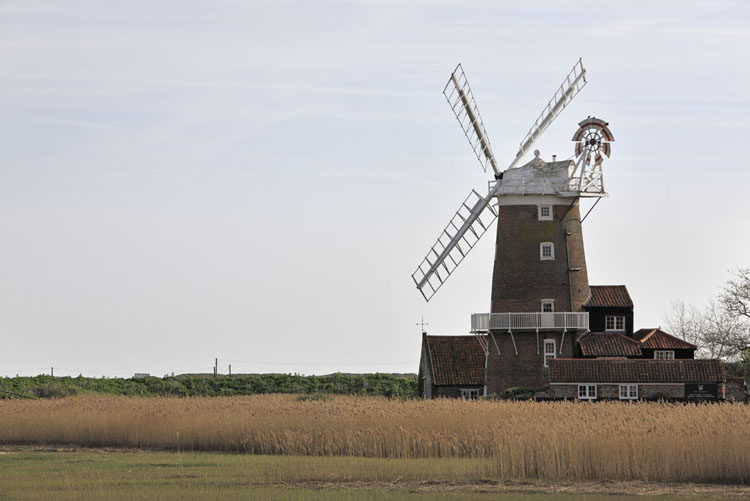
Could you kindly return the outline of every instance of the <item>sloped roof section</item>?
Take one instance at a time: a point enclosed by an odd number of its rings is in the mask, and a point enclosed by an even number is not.
[[[633,337],[641,342],[642,347],[648,349],[655,349],[659,350],[664,349],[670,350],[679,349],[687,349],[696,350],[697,346],[688,342],[671,335],[657,328],[655,329],[641,329],[635,332]]]
[[[429,336],[425,336],[432,369],[433,384],[440,386],[449,385],[463,385],[472,386],[484,384],[484,371],[485,357],[483,349],[475,336]]]
[[[625,285],[613,285],[595,286],[590,286],[591,296],[583,306],[586,307],[612,307],[633,308],[633,303]]]
[[[642,357],[641,344],[637,341],[619,333],[591,333],[580,340],[579,344],[583,357]]]
[[[720,360],[697,360],[689,359],[667,360],[634,359],[626,360],[567,359],[550,359],[549,364],[549,374],[551,383],[684,383],[723,382],[725,378]]]

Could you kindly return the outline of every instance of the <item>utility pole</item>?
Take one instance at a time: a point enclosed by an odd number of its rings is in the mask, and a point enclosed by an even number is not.
[[[54,367],[51,367],[51,377],[54,377]]]
[[[231,364],[229,364],[229,369],[228,371],[229,373],[230,378],[232,373],[231,368]]]
[[[214,373],[214,377],[216,377],[218,372],[218,358],[215,359]]]

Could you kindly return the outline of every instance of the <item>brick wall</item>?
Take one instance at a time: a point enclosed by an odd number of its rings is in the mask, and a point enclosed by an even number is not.
[[[639,399],[647,399],[672,398],[681,399],[685,397],[685,391],[684,384],[675,384],[671,385],[665,384],[663,385],[639,385]]]
[[[576,333],[572,332],[566,333],[564,339],[561,332],[539,332],[539,352],[537,354],[537,338],[535,332],[513,332],[518,352],[516,356],[510,333],[495,333],[494,338],[500,349],[499,357],[492,338],[488,339],[489,343],[489,354],[486,374],[487,394],[498,394],[510,387],[521,387],[535,389],[541,388],[549,383],[547,369],[543,367],[543,344],[545,339],[555,339],[557,348],[557,358],[573,358],[573,344]],[[560,347],[562,343],[563,349],[560,355]]]
[[[427,353],[427,345],[424,333],[423,336],[421,351],[420,364],[418,378],[418,385],[421,390],[421,396],[426,399],[433,398],[433,388],[431,374],[431,368],[429,364],[429,357]]]
[[[538,205],[500,205],[496,241],[496,259],[494,265],[492,287],[492,312],[540,312],[540,299],[555,299],[555,311],[581,311],[582,304],[588,299],[589,289],[579,209],[577,204],[569,209],[569,205],[553,205],[554,218],[550,221],[538,221]],[[540,245],[543,241],[554,243],[555,260],[540,260]],[[568,240],[570,267],[579,271],[570,271],[570,283],[572,287],[572,305],[570,299],[568,275],[568,254],[566,250],[566,231],[570,233]]]
[[[572,384],[568,384],[560,385],[556,384],[550,386],[549,394],[550,398],[557,399],[577,399],[577,385]]]

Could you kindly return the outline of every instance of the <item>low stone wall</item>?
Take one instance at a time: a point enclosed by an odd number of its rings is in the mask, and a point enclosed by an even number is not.
[[[685,397],[684,384],[665,384],[661,385],[643,384],[638,384],[638,399],[682,399]],[[550,384],[550,397],[554,399],[576,399],[578,395],[578,383],[571,384]],[[619,384],[601,384],[596,384],[597,390],[597,400],[615,400],[619,399]]]
[[[684,384],[662,384],[660,385],[639,385],[639,399],[681,399],[685,398],[685,388]]]
[[[461,389],[472,389],[479,390],[479,394],[480,398],[483,394],[484,388],[483,386],[434,386],[434,389],[432,393],[433,398],[443,397],[454,398],[461,398]]]

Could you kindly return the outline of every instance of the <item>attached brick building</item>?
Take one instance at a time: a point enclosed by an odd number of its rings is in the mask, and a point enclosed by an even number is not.
[[[447,397],[477,398],[484,393],[484,364],[485,360],[484,351],[480,343],[475,336],[430,336],[423,332],[422,349],[418,384],[420,392],[424,398]]]
[[[629,360],[585,359],[558,359],[550,361],[550,397],[557,399],[578,399],[585,400],[608,399],[633,400],[648,399],[714,400],[724,398],[724,387],[725,377],[720,360],[655,360],[651,359]]]

